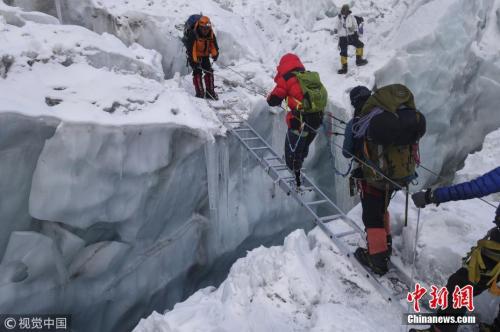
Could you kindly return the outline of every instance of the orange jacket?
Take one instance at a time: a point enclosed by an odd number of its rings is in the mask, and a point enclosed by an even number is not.
[[[206,37],[202,37],[200,33],[198,33],[198,22],[195,26],[196,37],[193,42],[192,51],[192,58],[195,63],[199,62],[201,57],[205,57],[209,56],[216,57],[218,54],[218,47],[216,38],[212,29]]]

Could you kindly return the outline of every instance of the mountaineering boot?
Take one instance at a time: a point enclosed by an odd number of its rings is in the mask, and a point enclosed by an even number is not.
[[[338,74],[346,74],[348,72],[348,68],[347,64],[342,65],[342,68],[337,71]]]
[[[346,74],[348,70],[348,58],[343,56],[341,56],[341,64],[342,68],[337,71],[339,75],[340,74]]]
[[[365,59],[363,59],[363,55],[364,49],[362,48],[357,48],[356,51],[356,65],[358,66],[362,66],[367,64],[369,62]]]
[[[207,72],[206,71],[204,78],[206,89],[206,97],[207,99],[218,100],[218,97],[214,90],[214,78],[213,73]]]
[[[357,56],[356,59],[356,65],[359,66],[363,66],[367,64],[368,62],[367,60],[362,58],[362,57]]]
[[[358,260],[359,262],[367,267],[375,273],[381,276],[388,272],[388,251],[370,255],[367,249],[361,248],[357,248],[354,255]]]
[[[203,98],[205,97],[205,93],[203,85],[202,80],[201,74],[195,74],[197,75],[193,75],[193,82],[195,89],[196,94],[195,96],[199,98]]]

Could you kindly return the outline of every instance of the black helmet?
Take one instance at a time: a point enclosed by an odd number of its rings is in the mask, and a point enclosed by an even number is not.
[[[355,86],[350,92],[350,99],[351,103],[354,107],[362,101],[363,103],[371,96],[371,92],[367,87],[363,86]]]
[[[341,8],[341,14],[346,15],[348,15],[350,12],[350,8],[348,4],[344,4]]]
[[[363,106],[368,99],[371,95],[371,92],[367,87],[363,86],[355,86],[350,92],[350,99],[351,103],[354,108],[355,112],[354,116],[359,116],[359,114]]]

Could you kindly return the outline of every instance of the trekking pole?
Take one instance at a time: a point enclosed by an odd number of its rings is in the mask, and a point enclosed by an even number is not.
[[[416,267],[417,247],[418,242],[419,230],[420,218],[421,208],[418,208],[417,215],[417,224],[416,229],[414,246],[413,251],[412,268],[411,275],[410,279],[413,284],[415,284]],[[410,301],[408,301],[408,313],[410,313],[411,305],[410,306]]]
[[[409,186],[407,183],[406,188],[406,194],[405,211],[405,221],[404,225],[406,228],[408,224],[408,220],[409,204]]]

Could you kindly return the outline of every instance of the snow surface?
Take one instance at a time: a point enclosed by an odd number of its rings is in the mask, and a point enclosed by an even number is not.
[[[197,129],[210,135],[220,132],[219,124],[213,113],[205,104],[192,100],[189,93],[182,88],[179,77],[164,83],[161,62],[161,55],[152,50],[148,50],[137,44],[127,47],[116,37],[105,33],[100,35],[78,26],[46,24],[41,25],[29,20],[20,27],[0,22],[1,36],[4,47],[1,57],[11,64],[0,83],[2,94],[2,110],[33,116],[51,116],[65,121],[117,125],[159,123],[175,124]],[[19,98],[25,95],[25,91],[29,91],[29,98]],[[11,8],[2,4],[0,8]]]

